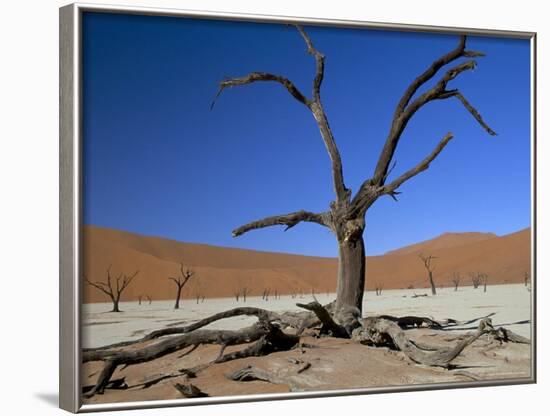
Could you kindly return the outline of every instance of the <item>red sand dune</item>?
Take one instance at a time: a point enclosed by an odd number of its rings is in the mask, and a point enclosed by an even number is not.
[[[256,296],[269,287],[272,295],[276,290],[283,295],[293,292],[310,293],[313,288],[317,294],[335,290],[337,263],[335,258],[314,257],[211,246],[202,244],[185,243],[94,226],[84,226],[84,276],[93,281],[106,281],[106,269],[112,264],[111,275],[115,277],[122,273],[131,274],[139,269],[139,274],[122,295],[122,301],[136,300],[139,295],[149,295],[153,300],[172,299],[175,295],[175,284],[167,278],[179,275],[179,262],[185,259],[185,265],[193,269],[196,273],[184,289],[183,298],[194,297],[197,292],[209,297],[230,297],[238,287],[247,286],[252,290],[250,296]],[[405,288],[411,285],[416,288],[427,287],[426,273],[418,257],[419,252],[436,256],[434,277],[438,286],[450,286],[450,272],[461,271],[464,286],[471,284],[468,272],[483,272],[489,274],[489,284],[523,282],[523,273],[530,270],[531,258],[530,228],[501,237],[488,233],[446,233],[433,239],[398,249],[381,256],[367,256],[367,290],[374,290],[375,284],[381,283],[385,289]],[[107,302],[109,298],[97,289],[84,284],[84,303]]]

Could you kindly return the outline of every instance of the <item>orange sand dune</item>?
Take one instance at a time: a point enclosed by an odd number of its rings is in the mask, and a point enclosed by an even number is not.
[[[337,259],[255,251],[179,242],[161,238],[145,236],[101,227],[84,226],[84,276],[93,281],[106,281],[106,269],[112,264],[111,275],[115,277],[122,273],[130,274],[139,269],[139,274],[122,295],[122,301],[136,300],[139,295],[147,295],[156,300],[173,298],[175,294],[175,284],[167,278],[179,275],[179,262],[183,261],[196,272],[185,288],[182,297],[194,297],[197,293],[209,297],[231,297],[237,288],[247,285],[251,290],[250,296],[260,295],[265,288],[269,288],[272,295],[276,291],[283,294],[315,291],[319,293],[335,290]],[[485,233],[447,233],[437,238],[398,249],[381,256],[367,256],[367,289],[372,291],[379,282],[385,289],[413,287],[427,287],[426,273],[418,257],[419,251],[436,256],[435,280],[438,286],[450,286],[449,274],[454,270],[463,274],[463,284],[470,284],[468,272],[487,272],[490,284],[523,282],[523,273],[530,270],[530,228],[501,237]],[[97,289],[84,284],[84,303],[107,302],[109,298]]]

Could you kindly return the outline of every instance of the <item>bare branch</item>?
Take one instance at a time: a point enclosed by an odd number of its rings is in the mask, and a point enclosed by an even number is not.
[[[397,178],[388,185],[383,187],[383,194],[387,194],[391,196],[395,199],[395,194],[396,189],[406,181],[429,168],[430,164],[440,153],[453,137],[452,133],[447,133],[444,137],[438,144],[434,150],[424,159],[420,163]]]
[[[314,213],[302,210],[293,213],[282,215],[268,217],[263,219],[246,224],[232,231],[233,237],[237,237],[249,231],[256,229],[264,228],[277,225],[285,225],[286,227],[285,231],[295,226],[300,222],[311,222],[326,226],[330,228],[330,214],[326,213]]]
[[[298,101],[307,106],[309,105],[309,101],[290,80],[282,76],[272,74],[264,72],[253,72],[243,77],[233,78],[226,79],[220,83],[218,91],[211,105],[212,110],[216,101],[225,88],[250,84],[256,82],[277,82],[287,89],[288,92]]]
[[[282,76],[263,72],[253,72],[244,77],[227,79],[221,82],[218,92],[211,106],[212,109],[217,99],[225,88],[250,84],[256,82],[270,81],[277,82],[284,86],[293,97],[300,102],[308,107],[314,116],[331,161],[333,183],[336,196],[338,202],[342,203],[349,200],[350,192],[346,187],[344,182],[341,158],[320,99],[320,89],[324,75],[324,55],[315,49],[311,40],[307,34],[301,26],[296,25],[297,29],[306,43],[308,49],[308,53],[315,57],[316,65],[316,73],[313,83],[313,98],[309,99],[304,96],[292,81]]]
[[[429,271],[433,271],[436,269],[435,268],[432,264],[432,260],[437,259],[437,257],[432,255],[427,256],[422,253],[419,253],[418,256],[420,260],[424,263],[425,268]]]
[[[461,101],[464,106],[472,115],[478,122],[490,135],[495,136],[496,132],[489,127],[482,118],[481,114],[476,110],[458,90],[454,90],[456,91],[452,91],[452,95]]]
[[[129,276],[125,275],[123,277],[122,284],[119,289],[118,286],[118,280],[121,278],[117,279],[117,291],[119,295],[121,294],[124,289],[128,286],[137,275],[139,272],[139,270],[137,270],[133,275]]]
[[[113,296],[112,292],[106,289],[105,286],[107,286],[105,283],[101,282],[93,282],[85,278],[86,283],[98,289],[107,295],[112,298]]]
[[[345,187],[341,157],[328,122],[327,116],[321,103],[320,92],[321,85],[324,77],[324,55],[314,47],[310,37],[301,26],[296,25],[297,29],[306,43],[308,49],[308,53],[315,57],[316,65],[316,74],[313,83],[313,92],[312,90],[313,99],[308,105],[318,125],[319,130],[330,158],[332,167],[333,184],[338,203],[348,202],[350,195],[350,191]]]
[[[417,77],[405,92],[398,104],[394,115],[389,133],[376,166],[372,182],[378,185],[383,185],[392,159],[403,131],[411,118],[424,104],[437,99],[445,99],[453,96],[457,97],[485,130],[492,135],[496,134],[482,119],[479,113],[462,95],[458,90],[446,91],[447,83],[465,71],[474,69],[477,63],[473,60],[463,62],[448,70],[436,84],[430,89],[411,102],[413,96],[423,84],[429,80],[445,65],[461,57],[480,57],[485,55],[481,52],[465,50],[466,37],[461,36],[458,47],[432,63],[424,73]]]
[[[312,93],[314,101],[320,102],[320,89],[324,76],[324,55],[315,48],[309,36],[301,26],[297,25],[296,26],[297,29],[306,43],[308,49],[308,53],[315,57],[316,65],[316,75],[313,82],[313,89]]]
[[[466,43],[466,37],[462,35],[459,39],[459,44],[455,49],[444,55],[435,61],[420,75],[415,79],[405,91],[396,108],[395,112],[394,119],[398,117],[400,113],[402,113],[412,97],[420,87],[428,81],[445,65],[463,56]],[[475,55],[479,57],[483,55]]]

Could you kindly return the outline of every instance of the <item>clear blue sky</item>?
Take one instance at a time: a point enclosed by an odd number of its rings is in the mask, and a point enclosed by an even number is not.
[[[254,231],[234,239],[231,230],[249,221],[303,209],[322,212],[334,198],[328,157],[311,113],[276,83],[261,83],[225,90],[212,112],[209,107],[220,81],[226,76],[241,76],[253,71],[266,71],[290,77],[309,97],[315,65],[296,29],[282,25],[113,14],[86,14],[83,21],[84,117],[84,222],[128,231],[214,245],[335,257],[336,241],[327,229],[313,224],[300,224],[286,233],[281,226]],[[512,232],[530,226],[530,89],[529,44],[527,40],[469,37],[468,48],[486,52],[476,70],[462,74],[448,86],[460,89],[499,136],[488,136],[456,99],[428,103],[410,122],[399,145],[393,177],[416,164],[429,153],[446,132],[452,131],[455,137],[429,169],[403,185],[398,203],[387,197],[379,199],[367,214],[366,242],[368,255],[377,254],[450,231]],[[326,71],[321,96],[344,163],[345,184],[355,191],[364,179],[371,176],[385,138],[396,103],[407,85],[436,58],[457,46],[457,36],[337,28],[305,27],[315,45],[326,57]]]

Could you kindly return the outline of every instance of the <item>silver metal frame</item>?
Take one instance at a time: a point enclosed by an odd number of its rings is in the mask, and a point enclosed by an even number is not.
[[[536,32],[527,32],[369,22],[284,16],[277,16],[201,11],[75,3],[60,8],[59,22],[60,26],[60,283],[59,396],[59,407],[71,412],[84,412],[208,404],[285,399],[289,399],[411,391],[535,383],[536,377],[536,162]],[[81,366],[81,330],[80,326],[82,291],[80,280],[82,264],[81,259],[82,192],[81,175],[82,137],[81,89],[82,83],[81,60],[81,19],[84,12],[95,12],[186,17],[191,18],[283,23],[297,23],[338,27],[425,32],[464,33],[482,36],[491,36],[529,39],[531,44],[531,144],[532,210],[531,214],[532,232],[532,281],[531,302],[532,342],[531,377],[500,380],[425,384],[408,386],[365,388],[277,394],[245,395],[225,397],[132,402],[87,405],[82,405],[80,372]]]

